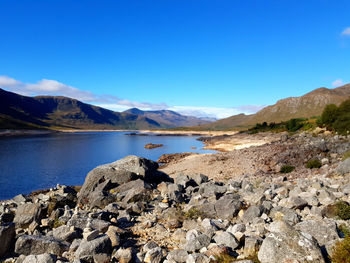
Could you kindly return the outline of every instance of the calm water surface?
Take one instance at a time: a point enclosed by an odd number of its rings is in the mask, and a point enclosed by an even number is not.
[[[195,140],[197,137],[187,136],[127,136],[125,132],[83,132],[79,133],[32,136],[0,138],[0,200],[12,198],[14,196],[21,193],[29,193],[34,190],[42,189],[52,187],[58,183],[68,185],[79,185],[83,184],[86,174],[92,169],[99,165],[112,162],[131,154],[148,158],[156,161],[162,154],[167,153],[193,152],[208,153],[214,151],[202,150],[202,143]],[[162,147],[149,150],[144,148],[146,143],[165,144]],[[197,147],[197,149],[191,149],[191,147]]]

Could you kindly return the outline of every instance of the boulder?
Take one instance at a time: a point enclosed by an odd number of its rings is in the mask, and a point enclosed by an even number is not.
[[[324,263],[325,261],[316,240],[312,236],[305,233],[290,229],[289,231],[283,232],[271,232],[267,235],[262,244],[259,250],[258,254],[258,258],[261,263],[284,263],[297,262]]]
[[[123,249],[125,248],[120,248],[116,251],[112,253],[114,254],[113,256],[117,261],[118,262],[123,263],[127,263],[131,261],[132,259],[132,253],[131,248]]]
[[[252,222],[255,218],[260,217],[263,211],[263,206],[250,206],[244,213],[242,219],[244,223]]]
[[[243,205],[240,199],[240,196],[236,194],[229,194],[222,196],[217,202],[216,200],[215,207],[216,213],[218,218],[224,219],[228,219],[229,220],[236,216],[240,210],[243,206]]]
[[[172,261],[170,262],[174,261],[180,263],[185,263],[188,257],[188,254],[186,250],[180,249],[176,249],[171,251],[170,251],[167,257],[167,260]]]
[[[26,256],[22,262],[23,263],[55,263],[57,259],[56,255],[49,254],[47,253],[43,253],[45,254],[36,255],[32,255]]]
[[[205,255],[205,254],[198,253],[194,253],[189,255],[186,261],[186,263],[209,263],[211,262],[210,258]]]
[[[117,194],[118,192],[118,196],[123,202],[127,203],[131,202],[144,201],[148,199],[149,199],[151,187],[149,184],[140,179],[137,179],[137,180],[129,182],[119,186],[116,189]]]
[[[21,235],[17,240],[15,246],[15,252],[19,254],[28,255],[37,255],[46,253],[50,253],[56,255],[62,255],[63,252],[68,250],[68,245],[54,238],[46,236],[41,236]]]
[[[327,219],[323,219],[325,220],[309,220],[301,222],[295,225],[295,229],[306,233],[314,237],[317,241],[319,245],[320,245],[323,252],[329,255],[331,251],[329,251],[329,246],[332,246],[335,242],[336,241],[340,239],[337,230],[336,224],[334,221]]]
[[[340,163],[336,169],[336,172],[342,175],[344,175],[350,173],[350,158],[347,158],[347,159]]]
[[[216,234],[213,238],[217,245],[223,245],[232,249],[233,250],[239,246],[239,244],[233,235],[234,234],[232,234],[228,232],[221,232],[223,233]]]
[[[204,247],[207,247],[210,243],[211,238],[204,234],[201,234],[187,241],[186,245],[185,246],[185,250],[189,252],[194,252],[199,250]]]
[[[77,238],[80,238],[81,236],[81,231],[78,231],[74,226],[70,227],[67,226],[67,225],[63,225],[53,229],[53,237],[58,240],[71,242],[72,241]]]
[[[93,258],[94,258],[95,255],[102,254],[110,254],[111,252],[112,247],[111,246],[111,242],[107,235],[102,235],[102,236],[90,241],[82,240],[78,248],[75,253],[75,258],[83,260],[89,262],[94,262]]]
[[[24,203],[26,204],[21,204],[17,207],[16,214],[14,220],[15,225],[16,223],[16,227],[25,228],[26,228],[34,221],[39,221],[41,213],[41,209],[40,205],[32,203]]]
[[[11,248],[13,248],[13,246],[15,242],[15,224],[11,223],[7,223],[5,224],[1,224],[0,227],[0,258],[2,258],[6,253],[10,252]]]
[[[112,163],[99,166],[89,172],[82,187],[82,188],[78,194],[78,201],[80,204],[87,205],[98,197],[109,196],[109,190],[118,185],[124,184],[136,179],[141,178],[147,181],[152,181],[157,175],[158,164],[150,160],[131,155]]]
[[[144,260],[145,263],[158,263],[162,262],[162,260],[164,256],[161,248],[160,247],[156,247],[151,249],[146,253]]]

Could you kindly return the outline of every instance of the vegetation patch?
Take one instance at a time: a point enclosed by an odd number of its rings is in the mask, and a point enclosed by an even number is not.
[[[335,247],[333,248],[333,252],[331,256],[331,259],[332,263],[350,263],[350,236],[346,236],[344,239],[336,243]]]
[[[188,211],[184,213],[184,217],[190,219],[198,219],[199,217],[203,217],[204,215],[204,213],[198,209],[194,207],[193,207],[188,210]]]
[[[309,130],[313,129],[317,126],[316,122],[317,118],[313,117],[309,119],[301,118],[294,118],[287,121],[278,123],[272,122],[268,124],[267,122],[259,123],[258,123],[253,127],[249,129],[248,128],[248,133],[253,134],[261,132],[281,132],[286,131],[291,132],[295,132],[302,129],[303,130]]]
[[[280,173],[284,173],[284,174],[292,172],[295,168],[294,166],[288,165],[283,165],[280,170]]]
[[[322,164],[318,159],[311,159],[313,160],[309,160],[306,165],[307,168],[311,169],[315,168],[319,168],[323,165]]]
[[[350,219],[350,206],[347,202],[341,201],[340,201],[336,203],[337,211],[337,215],[340,219],[345,220],[346,220]]]
[[[343,135],[347,135],[349,133],[350,129],[350,98],[342,103],[341,103],[338,108],[335,104],[330,104],[325,107],[321,116],[317,123],[318,125],[322,127],[326,127],[327,129],[332,130],[338,133]]]
[[[341,224],[338,228],[341,233],[342,233],[344,237],[350,236],[350,231],[348,227],[344,224]]]

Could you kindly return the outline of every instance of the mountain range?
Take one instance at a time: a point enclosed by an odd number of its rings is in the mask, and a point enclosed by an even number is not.
[[[167,110],[155,111],[142,111],[135,108],[122,112],[116,112],[99,107],[84,103],[75,99],[59,96],[42,96],[32,97],[24,96],[11,92],[0,89],[0,128],[3,129],[91,129],[151,129],[172,128],[180,126],[193,126],[207,123],[209,122],[195,117],[185,116],[175,112]]]
[[[277,123],[282,121],[286,121],[293,118],[308,118],[321,115],[324,108],[327,104],[336,104],[337,106],[350,97],[350,84],[349,84],[333,89],[324,88],[319,88],[299,97],[291,97],[279,100],[276,104],[266,107],[254,114],[248,115],[242,114],[236,115],[207,124],[196,127],[196,129],[207,130],[219,130],[237,128],[245,128],[256,124],[265,122],[269,123],[273,122]]]

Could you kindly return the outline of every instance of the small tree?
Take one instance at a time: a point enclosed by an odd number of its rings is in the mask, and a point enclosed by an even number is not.
[[[337,119],[338,115],[338,107],[334,104],[328,104],[330,105],[326,105],[321,116],[320,123],[328,128],[331,128],[333,124]]]

